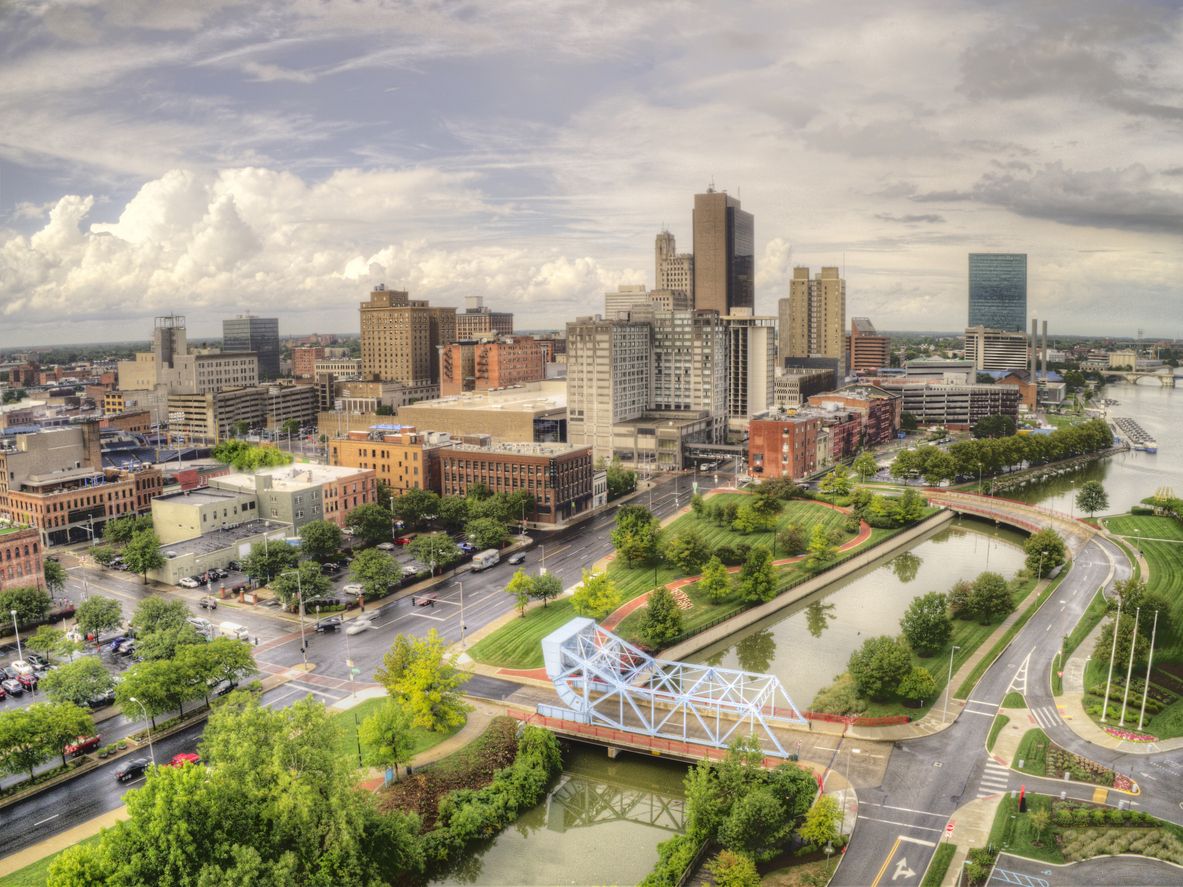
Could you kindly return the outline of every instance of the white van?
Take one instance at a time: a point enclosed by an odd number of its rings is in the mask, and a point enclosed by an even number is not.
[[[474,573],[494,566],[500,562],[500,556],[498,551],[494,549],[488,549],[473,556],[471,569]]]
[[[221,634],[225,637],[233,638],[245,641],[249,640],[249,633],[245,626],[232,622],[227,621],[220,623],[219,628]]]

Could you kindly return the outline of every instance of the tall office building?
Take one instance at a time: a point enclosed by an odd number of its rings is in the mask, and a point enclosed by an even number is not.
[[[870,318],[854,317],[851,323],[851,329],[848,339],[847,350],[849,357],[849,370],[854,373],[865,372],[873,372],[890,365],[889,338],[878,334]]]
[[[1027,254],[971,253],[968,258],[969,266],[969,297],[968,326],[1015,332],[1025,332],[1027,312]]]
[[[696,194],[693,213],[693,274],[694,304],[696,308],[715,310],[721,315],[731,314],[735,308],[754,308],[754,220],[752,214],[743,211],[739,200],[723,192],[716,192],[712,186],[704,193]]]
[[[613,425],[640,417],[648,406],[651,375],[651,327],[648,323],[596,318],[579,318],[567,326],[567,402],[569,443],[592,446],[596,458],[611,457],[613,450]]]
[[[465,312],[455,314],[456,333],[456,341],[492,338],[496,336],[513,336],[514,315],[509,312],[494,311],[484,306],[483,297],[477,296],[467,296],[465,300]]]
[[[260,380],[274,380],[280,376],[280,350],[277,318],[258,317],[251,315],[239,315],[237,318],[223,319],[223,352],[254,352],[258,357],[258,370]]]
[[[750,418],[771,408],[774,402],[776,331],[776,318],[769,316],[755,316],[749,311],[744,310],[721,318],[728,337],[727,357],[727,411],[729,427],[735,430],[746,428]]]
[[[825,357],[838,359],[840,370],[845,371],[845,281],[840,276],[838,267],[823,267],[815,277],[810,278],[809,267],[794,267],[788,299],[779,302],[781,362],[788,358]]]
[[[629,313],[629,321],[643,321],[652,327],[652,377],[648,408],[660,411],[706,411],[723,423],[727,406],[727,332],[719,316],[711,311],[681,310],[665,310],[655,307],[638,307]]]
[[[360,304],[362,371],[366,377],[386,381],[396,381],[408,386],[439,384],[439,362],[437,349],[454,341],[456,334],[456,308],[432,308],[425,300],[411,300],[405,291],[387,290],[381,283],[371,294],[370,301]]]
[[[634,308],[653,307],[668,310],[678,309],[683,310],[693,309],[692,299],[686,291],[679,289],[662,289],[648,290],[642,285],[622,285],[614,292],[605,293],[605,307],[604,318],[615,319],[624,315]]]
[[[1028,366],[1029,351],[1027,335],[1022,332],[1005,331],[978,326],[967,328],[965,332],[965,360],[972,363],[975,369],[983,371],[991,370],[1024,369]]]
[[[689,295],[693,305],[693,278],[694,258],[692,253],[676,253],[676,244],[674,236],[670,231],[663,231],[656,236],[655,251],[655,290],[681,291]]]

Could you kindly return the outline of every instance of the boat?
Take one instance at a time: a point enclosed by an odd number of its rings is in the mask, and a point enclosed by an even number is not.
[[[1112,427],[1119,439],[1126,441],[1132,449],[1153,454],[1157,453],[1157,440],[1151,435],[1134,419],[1127,417],[1115,417],[1111,422]]]

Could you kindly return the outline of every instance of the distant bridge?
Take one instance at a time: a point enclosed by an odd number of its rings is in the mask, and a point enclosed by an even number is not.
[[[955,512],[985,518],[1009,525],[1028,533],[1033,533],[1049,527],[1058,531],[1073,550],[1083,546],[1096,533],[1092,528],[1060,512],[1009,499],[972,493],[931,488],[924,493],[930,504],[943,506]]]
[[[1162,387],[1169,388],[1175,388],[1177,383],[1173,368],[1168,366],[1152,371],[1136,371],[1110,370],[1104,373],[1106,380],[1120,378],[1128,383],[1136,385],[1143,379],[1149,378],[1157,380]]]

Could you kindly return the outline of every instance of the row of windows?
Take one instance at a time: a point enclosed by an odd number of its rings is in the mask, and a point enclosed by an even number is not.
[[[13,560],[14,552],[18,560],[22,555],[21,546],[11,546],[3,551],[5,561],[10,562]],[[27,543],[23,545],[23,557],[30,557],[30,544]],[[32,554],[36,554],[38,550],[38,546],[36,542],[32,542]]]

